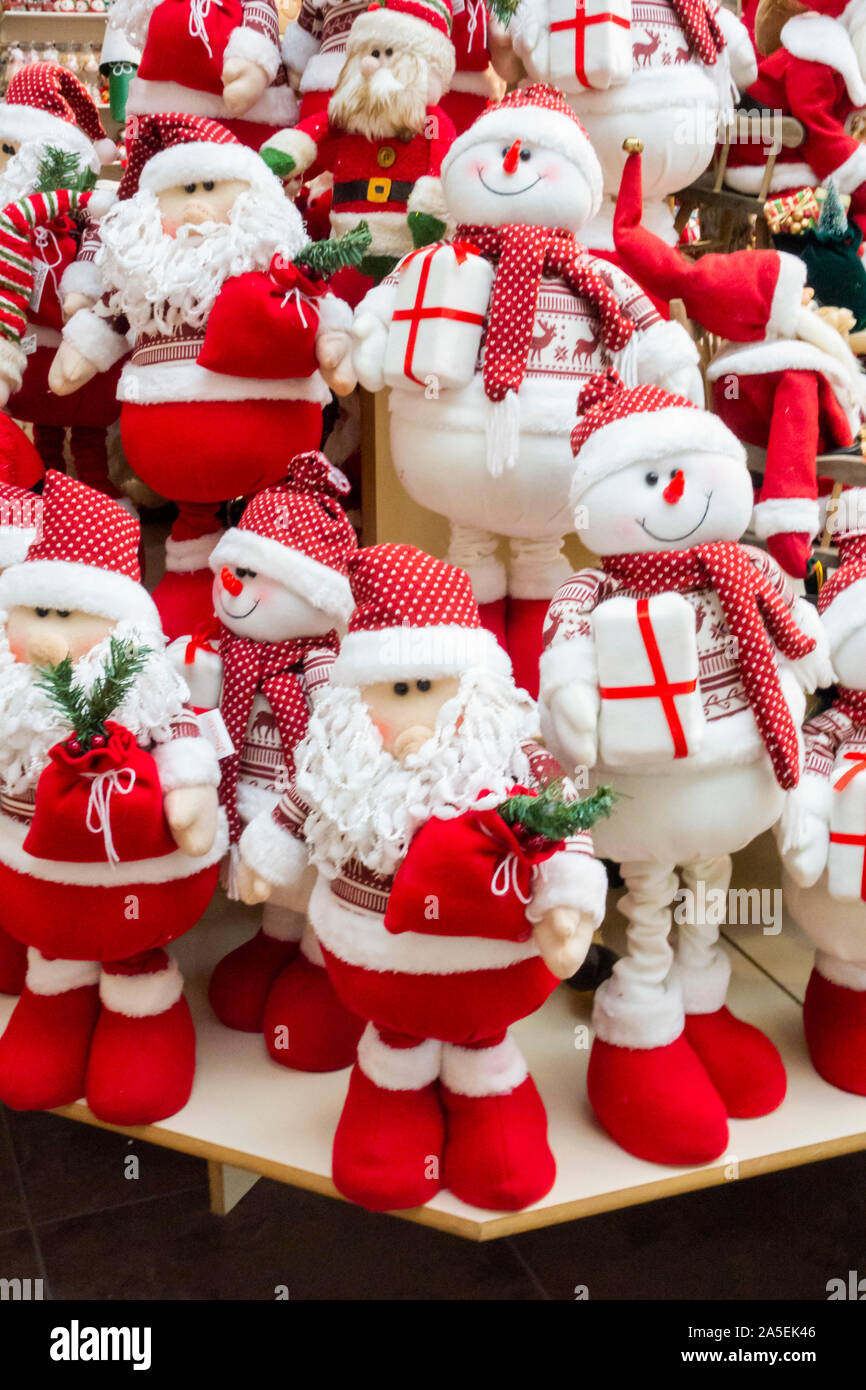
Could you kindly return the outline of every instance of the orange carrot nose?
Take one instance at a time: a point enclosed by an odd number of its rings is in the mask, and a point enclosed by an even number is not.
[[[684,489],[684,474],[682,469],[676,471],[670,482],[663,491],[663,497],[666,502],[670,504],[676,504],[681,499]]]
[[[228,567],[223,567],[221,571],[220,577],[222,585],[232,596],[237,596],[243,591],[243,583]]]
[[[503,169],[506,174],[510,175],[514,174],[518,166],[519,157],[521,148],[521,142],[518,138],[507,151],[503,159]]]

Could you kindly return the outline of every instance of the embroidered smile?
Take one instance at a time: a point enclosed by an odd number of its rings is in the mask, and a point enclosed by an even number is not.
[[[530,184],[519,189],[498,190],[488,185],[480,173],[478,178],[486,190],[498,196],[517,196],[528,191],[535,186],[541,181],[541,175]]]
[[[650,530],[645,523],[645,519],[638,521],[639,526],[644,530],[646,534],[652,538],[664,543],[683,540],[687,538],[699,529],[707,515],[713,493],[707,494],[707,500],[703,513],[698,521],[690,530],[677,536],[661,536]]]
[[[258,599],[247,612],[242,614],[234,613],[223,603],[223,608],[227,615],[234,621],[243,620],[250,616],[256,609],[259,605]]]

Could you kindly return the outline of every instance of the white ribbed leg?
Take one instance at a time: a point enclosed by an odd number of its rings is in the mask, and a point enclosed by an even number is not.
[[[510,539],[510,556],[508,590],[511,597],[531,600],[550,599],[556,591],[573,573],[573,567],[562,551],[563,537],[532,539],[514,537]]]
[[[857,991],[866,991],[866,962],[848,962],[819,950],[815,954],[815,967],[820,975],[830,982],[839,986]]]
[[[100,975],[99,962],[47,959],[32,945],[27,951],[26,987],[31,993],[46,996],[58,995],[81,987],[98,984]]]
[[[440,1078],[444,1086],[454,1093],[472,1097],[491,1096],[509,1094],[526,1079],[528,1072],[524,1056],[509,1033],[499,1044],[486,1048],[467,1048],[449,1044],[442,1044],[442,1058]]]
[[[385,1043],[373,1023],[368,1023],[359,1041],[357,1059],[360,1069],[376,1086],[386,1090],[421,1090],[439,1077],[442,1045],[438,1040],[428,1039],[411,1048],[394,1048]]]
[[[680,984],[685,1012],[692,1014],[714,1013],[724,1005],[731,972],[730,961],[719,943],[720,927],[726,916],[727,895],[733,865],[729,855],[684,864],[681,871],[683,884],[690,894],[678,914],[678,940],[673,976]],[[719,909],[719,893],[724,898],[725,908]]]
[[[326,968],[325,962],[318,939],[313,928],[310,923],[306,922],[301,940],[300,952],[310,963],[321,968]]]
[[[505,566],[497,554],[500,538],[494,533],[485,530],[456,525],[451,525],[450,540],[447,558],[449,563],[465,570],[468,574],[472,583],[473,592],[478,603],[490,603],[504,597],[507,590],[507,583]]]
[[[267,901],[264,906],[262,918],[262,930],[264,935],[281,942],[301,941],[307,922],[306,914]]]
[[[671,921],[670,904],[679,883],[673,867],[644,863],[622,863],[621,872],[628,889],[618,908],[628,920],[628,954],[617,962],[612,976],[596,990],[593,1019],[596,1034],[604,1042],[631,1048],[647,1048],[667,1045],[680,1035],[685,1024],[681,992],[678,982],[669,978],[673,956],[669,940]]]

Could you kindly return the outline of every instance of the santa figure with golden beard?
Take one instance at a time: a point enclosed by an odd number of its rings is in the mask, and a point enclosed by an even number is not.
[[[417,246],[438,239],[445,231],[446,217],[439,176],[441,161],[455,137],[454,125],[438,104],[454,73],[455,56],[451,38],[452,16],[450,0],[383,0],[356,17],[348,34],[346,57],[327,109],[274,136],[262,148],[262,155],[280,177],[298,176],[314,165],[334,175],[330,226],[337,236],[366,221],[373,240],[360,272],[350,268],[333,281],[338,293],[354,304],[393,267],[397,260]]]
[[[76,391],[99,371],[107,371],[126,350],[130,332],[135,346],[119,382],[123,447],[133,471],[155,491],[177,503],[179,512],[166,546],[166,574],[153,594],[168,636],[189,632],[212,613],[209,556],[220,537],[219,508],[227,499],[253,495],[283,477],[287,460],[320,445],[323,406],[330,401],[330,385],[340,394],[353,388],[354,378],[340,373],[349,348],[350,309],[293,263],[308,241],[302,219],[263,160],[214,121],[171,114],[141,118],[116,203],[100,224],[101,246],[95,262],[106,290],[100,302],[75,314],[66,326],[48,383],[60,396]]]
[[[241,838],[240,889],[247,901],[260,901],[300,880],[311,863],[319,872],[309,905],[310,930],[342,1004],[367,1021],[334,1143],[333,1178],[342,1194],[371,1209],[402,1209],[425,1203],[443,1186],[472,1205],[515,1210],[542,1198],[554,1182],[555,1164],[547,1142],[545,1107],[508,1027],[540,1007],[557,983],[580,966],[604,912],[606,878],[587,830],[574,818],[554,834],[522,838],[502,807],[519,794],[523,831],[530,824],[529,802],[561,786],[562,770],[537,742],[534,702],[514,685],[507,656],[480,622],[467,573],[407,545],[382,544],[360,551],[349,567],[356,607],[326,688],[311,713],[307,736],[296,752],[294,779],[277,808],[252,820]],[[559,800],[558,811],[575,815],[579,802]]]

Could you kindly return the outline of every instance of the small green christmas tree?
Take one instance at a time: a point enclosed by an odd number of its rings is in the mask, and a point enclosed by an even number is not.
[[[80,155],[49,145],[39,162],[36,191],[42,193],[65,189],[81,192],[92,189],[96,183],[96,173],[91,169],[80,165]]]
[[[41,668],[35,685],[47,693],[55,707],[68,719],[74,731],[67,745],[75,755],[103,745],[108,737],[105,722],[121,704],[142,670],[151,652],[150,648],[138,646],[130,639],[120,639],[113,635],[110,639],[109,654],[104,670],[88,692],[75,682],[73,663],[68,655],[59,663]]]
[[[835,182],[832,178],[827,181],[826,188],[826,197],[822,207],[816,231],[820,236],[830,238],[841,238],[846,235],[848,228],[848,219]]]
[[[579,831],[590,829],[600,819],[610,816],[616,797],[610,787],[602,787],[583,800],[565,798],[563,779],[555,779],[545,784],[537,795],[517,794],[509,797],[497,807],[498,814],[527,842],[540,849],[549,843],[558,843]]]

